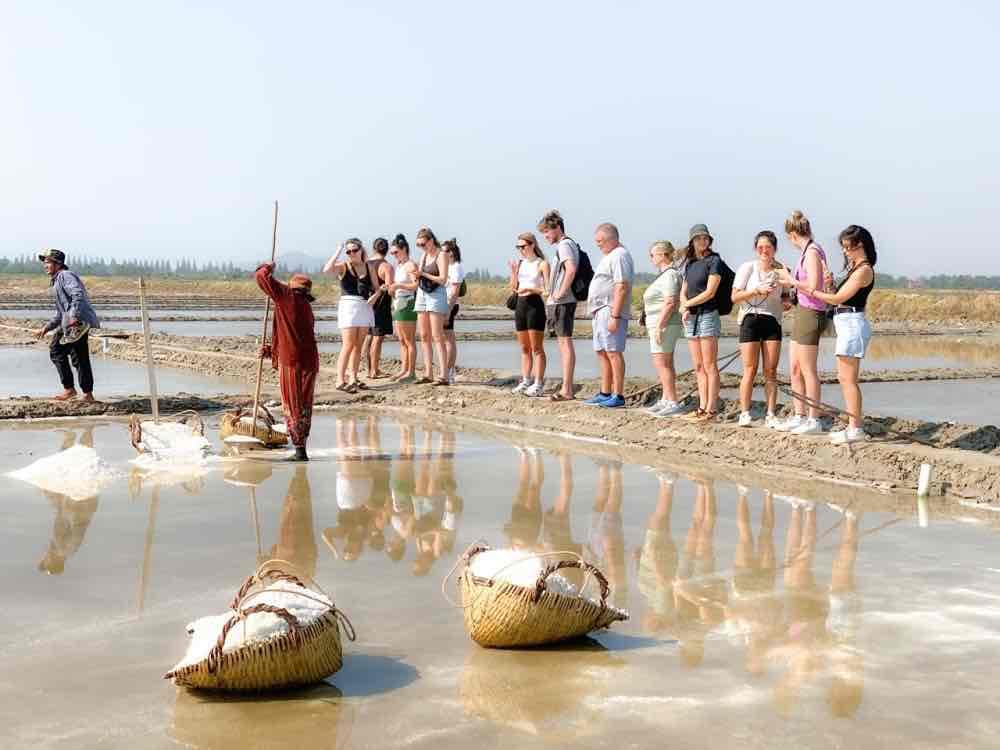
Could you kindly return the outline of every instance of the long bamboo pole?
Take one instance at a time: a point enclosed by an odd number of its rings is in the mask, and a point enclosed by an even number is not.
[[[140,307],[148,381],[150,394],[151,407],[154,423],[158,423],[159,417],[157,385],[151,345],[149,319],[146,298],[146,287],[144,277],[139,276],[139,287]]]
[[[262,383],[264,360],[263,352],[259,354],[258,368],[254,398],[252,416],[255,432],[256,430],[256,422],[259,405]],[[276,253],[276,242],[278,215],[278,202],[274,201],[274,208],[272,242],[271,263],[275,263]],[[271,305],[271,299],[267,296],[265,307],[265,315],[263,325],[263,330],[261,340],[261,350],[266,344],[268,327]]]

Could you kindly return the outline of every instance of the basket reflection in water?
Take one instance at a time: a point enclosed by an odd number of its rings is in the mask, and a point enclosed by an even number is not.
[[[256,696],[245,697],[192,692],[184,690],[177,690],[173,723],[169,730],[170,737],[191,748],[317,746],[333,748],[346,747],[353,729],[354,710],[342,702],[340,689],[324,683],[313,687],[286,691],[266,699]]]
[[[627,663],[592,639],[582,638],[572,644],[524,651],[509,651],[474,649],[461,673],[460,696],[466,715],[487,720],[549,739],[577,740],[585,734],[598,733],[600,725],[599,717],[595,717],[593,705],[607,695],[609,682]]]

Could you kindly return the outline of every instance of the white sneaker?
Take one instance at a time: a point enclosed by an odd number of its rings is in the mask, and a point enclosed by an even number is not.
[[[666,406],[666,400],[660,399],[651,406],[644,410],[648,414],[654,416],[659,416],[660,412]]]
[[[848,444],[863,441],[867,439],[867,435],[862,428],[853,428],[849,427],[845,429],[836,431],[830,433],[830,439],[833,444]]]
[[[526,379],[522,379],[520,383],[512,389],[512,393],[519,394],[527,390],[532,385],[531,381]]]
[[[670,400],[666,400],[663,407],[657,416],[664,417],[669,417],[678,415],[683,411],[683,407],[680,403]]]
[[[738,427],[750,427],[752,424],[752,417],[749,411],[743,411],[740,415],[738,421]]]
[[[802,424],[789,431],[793,434],[800,435],[818,434],[823,432],[822,426],[818,419],[814,418],[809,418],[800,423]]]
[[[538,397],[542,396],[544,391],[544,387],[542,383],[538,383],[536,382],[523,391],[526,397]]]
[[[766,428],[775,430],[780,429],[781,421],[772,413],[767,414],[765,419],[764,424]]]
[[[775,428],[777,430],[781,432],[790,432],[801,426],[805,420],[802,416],[796,414],[784,421],[779,423]]]

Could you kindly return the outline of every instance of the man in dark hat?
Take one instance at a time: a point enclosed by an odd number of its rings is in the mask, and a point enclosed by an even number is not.
[[[64,391],[53,399],[64,402],[77,396],[72,367],[76,369],[84,402],[94,402],[93,391],[94,380],[89,355],[88,331],[92,328],[100,328],[100,322],[91,304],[82,280],[66,266],[66,256],[61,250],[49,249],[38,256],[50,278],[50,293],[55,302],[56,315],[35,334],[40,340],[50,331],[55,331],[50,348],[50,358],[58,371]]]
[[[275,310],[272,343],[262,351],[262,356],[271,356],[274,368],[278,370],[281,395],[287,431],[295,450],[295,460],[307,461],[306,443],[311,427],[312,410],[315,385],[319,367],[319,360],[314,331],[315,323],[311,303],[315,300],[311,293],[312,280],[304,274],[293,274],[287,285],[273,278],[274,263],[264,263],[256,270],[255,279],[262,291],[274,301]]]

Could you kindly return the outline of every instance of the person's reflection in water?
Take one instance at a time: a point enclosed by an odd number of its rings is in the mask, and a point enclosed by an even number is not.
[[[774,650],[774,655],[787,666],[774,689],[775,706],[781,714],[790,714],[796,703],[803,684],[820,672],[822,650],[826,636],[826,621],[829,610],[829,602],[826,594],[816,585],[813,569],[817,537],[817,523],[815,505],[811,502],[792,497],[785,497],[792,505],[786,538],[784,582],[785,600],[785,621],[782,627],[783,644]]]
[[[348,562],[356,561],[362,552],[368,532],[369,521],[372,514],[365,504],[372,494],[374,483],[371,462],[363,460],[368,454],[359,450],[358,420],[354,418],[339,418],[337,428],[337,445],[339,457],[337,464],[336,486],[338,513],[337,526],[324,530],[324,539],[336,550],[335,540],[344,539],[344,545],[339,557]]]
[[[366,442],[373,452],[369,465],[373,481],[370,495],[365,504],[369,511],[367,539],[370,548],[377,553],[386,547],[385,531],[390,515],[390,481],[391,461],[382,451],[381,435],[377,418],[371,415],[367,418],[365,429]]]
[[[66,562],[81,546],[90,523],[98,507],[98,497],[94,497],[78,500],[72,500],[65,495],[43,490],[43,493],[52,505],[55,512],[52,534],[48,549],[38,565],[38,570],[50,575],[57,575],[64,572]]]
[[[864,677],[863,655],[857,643],[861,608],[861,601],[855,585],[854,570],[857,557],[860,522],[860,515],[847,509],[843,523],[840,544],[832,566],[828,628],[830,637],[829,662],[831,681],[828,693],[828,703],[832,714],[837,717],[849,717],[855,714],[862,700]]]
[[[628,595],[627,572],[625,560],[625,546],[623,522],[621,510],[623,492],[622,487],[622,466],[619,461],[596,460],[598,467],[597,485],[593,510],[589,543],[589,550],[598,567],[605,571],[611,587],[614,606],[627,609]]]
[[[424,457],[417,478],[413,500],[414,524],[413,528],[416,553],[411,572],[416,576],[427,575],[435,561],[444,553],[445,539],[442,525],[446,512],[446,490],[444,483],[447,478],[447,469],[442,463],[446,454],[443,435],[437,453],[432,451],[433,433],[428,429],[424,434],[423,452]],[[453,449],[449,449],[447,456],[453,455]],[[448,458],[449,464],[453,460]]]
[[[562,552],[570,553],[566,558],[573,559],[583,556],[583,544],[574,541],[571,526],[570,510],[573,490],[573,468],[571,455],[567,453],[557,453],[559,467],[559,490],[552,507],[544,512],[542,535],[544,548],[547,553]],[[561,574],[574,585],[579,586],[583,583],[583,572],[576,568],[562,569]]]
[[[768,651],[776,636],[780,621],[780,603],[775,595],[777,570],[774,540],[774,517],[773,496],[770,491],[764,490],[759,532],[755,543],[752,527],[748,488],[738,484],[737,520],[738,538],[735,554],[731,596],[726,610],[727,619],[746,643],[746,669],[751,675],[761,676],[766,670],[766,659]]]
[[[406,424],[400,424],[400,445],[398,458],[392,462],[390,479],[391,510],[386,535],[385,551],[388,557],[395,562],[402,560],[406,553],[407,540],[412,536],[415,522],[413,500],[415,487],[414,438],[414,428]]]
[[[714,483],[706,480],[696,480],[696,495],[691,524],[685,539],[674,587],[674,596],[681,661],[688,667],[700,666],[704,658],[706,635],[724,620],[724,609],[728,601],[726,581],[716,573],[714,538],[717,514]]]
[[[318,553],[315,535],[313,510],[310,485],[305,464],[297,463],[283,505],[280,519],[278,543],[272,547],[272,557],[290,562],[298,572],[310,578],[315,576]]]
[[[519,454],[518,486],[511,508],[510,520],[503,529],[509,540],[509,546],[514,549],[532,552],[540,551],[539,537],[542,523],[541,492],[544,481],[544,465],[539,448],[514,446]]]
[[[63,494],[42,490],[55,512],[52,534],[48,549],[38,564],[38,570],[49,575],[58,575],[64,573],[66,561],[81,547],[90,523],[98,507],[98,496],[78,500],[74,500]],[[77,443],[93,449],[93,426],[80,431],[79,436],[73,431],[65,431],[60,451],[68,449]]]
[[[440,550],[438,557],[442,554],[449,554],[454,550],[460,521],[464,508],[464,501],[459,493],[454,463],[455,449],[455,435],[452,431],[441,432],[439,443],[439,450],[437,458],[436,470],[439,477],[439,484],[445,496],[445,509],[441,521]]]
[[[674,617],[674,598],[673,587],[678,565],[678,552],[671,533],[671,518],[675,477],[671,473],[661,472],[657,475],[659,479],[659,491],[657,504],[648,521],[643,545],[634,551],[637,562],[637,585],[646,600],[647,608],[642,620],[643,630],[652,635],[662,633],[672,625]]]

